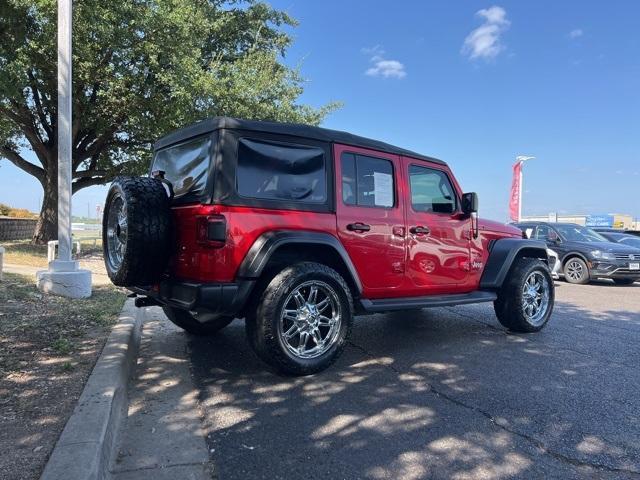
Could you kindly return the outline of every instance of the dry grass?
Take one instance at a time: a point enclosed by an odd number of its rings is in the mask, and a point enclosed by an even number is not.
[[[5,249],[4,263],[6,263],[46,268],[48,266],[47,255],[47,245],[32,245],[29,240],[22,240],[20,241],[9,241],[1,244]],[[80,241],[81,245],[81,255],[77,258],[81,260],[86,257],[101,255],[102,251],[102,242],[100,238],[94,242],[93,237],[97,236],[100,232],[74,232],[74,241]]]

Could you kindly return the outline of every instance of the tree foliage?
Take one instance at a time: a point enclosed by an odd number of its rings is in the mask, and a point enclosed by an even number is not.
[[[286,66],[281,60],[292,39],[283,29],[295,25],[295,21],[285,13],[258,1],[184,0],[75,0],[73,20],[73,191],[92,185],[105,183],[118,174],[142,172],[148,163],[151,142],[169,131],[200,119],[218,115],[317,124],[337,105],[333,103],[317,108],[297,103],[304,84],[298,70]],[[56,0],[0,0],[0,155],[39,180],[45,190],[45,203],[55,197],[57,188],[56,149],[57,81]],[[32,164],[20,154],[26,149],[32,150],[39,161]],[[43,204],[43,216],[55,216],[55,208],[47,213]]]

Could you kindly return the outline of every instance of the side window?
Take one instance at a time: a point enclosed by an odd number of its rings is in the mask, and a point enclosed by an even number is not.
[[[324,149],[307,145],[289,144],[242,138],[238,142],[237,181],[237,190],[240,196],[255,198],[313,203],[324,203],[327,197],[326,172]]]
[[[151,170],[156,171],[160,170],[165,171],[165,178],[172,183],[176,199],[188,194],[200,194],[205,190],[210,159],[211,136],[206,136],[190,140],[186,142],[160,150],[155,155]]]
[[[356,205],[357,194],[356,175],[356,163],[355,154],[343,153],[341,157],[342,183],[342,196],[344,204],[349,205]]]
[[[536,234],[535,238],[539,240],[545,241],[549,238],[550,229],[548,226],[544,225],[539,225],[536,230]]]
[[[388,208],[394,206],[394,191],[393,164],[388,160],[350,153],[343,153],[341,157],[342,175],[342,192],[343,202],[348,205]]]
[[[447,176],[444,172],[426,167],[411,165],[409,169],[412,207],[416,211],[421,212],[444,213],[453,213],[456,211],[457,203],[455,192]]]

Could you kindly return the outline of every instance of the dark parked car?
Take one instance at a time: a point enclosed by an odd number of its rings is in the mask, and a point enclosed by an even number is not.
[[[636,248],[640,248],[640,238],[636,236],[631,235],[624,233],[597,232],[608,240],[612,242],[630,246]]]
[[[616,284],[629,285],[640,278],[640,249],[623,243],[613,243],[599,233],[593,230],[576,224],[566,223],[524,222],[516,224],[529,238],[545,241],[550,248],[557,252],[562,263],[562,272],[566,281],[570,283],[583,284],[588,283],[590,279],[603,278],[611,278]]]
[[[640,230],[623,230],[615,228],[607,227],[594,227],[591,229],[601,234],[604,233],[613,233],[618,234],[629,235],[637,237],[640,237]]]

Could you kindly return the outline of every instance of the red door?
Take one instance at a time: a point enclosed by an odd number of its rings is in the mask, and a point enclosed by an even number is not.
[[[368,298],[377,298],[401,296],[397,291],[404,281],[406,259],[404,217],[401,184],[402,173],[400,157],[392,155],[349,146],[334,145],[334,154],[336,169],[336,197],[337,229],[338,235],[356,268],[363,286],[363,297]]]
[[[407,232],[407,288],[412,296],[469,291],[471,219],[461,213],[460,203],[461,191],[447,168],[437,164],[402,157],[403,173],[406,179],[405,197]]]

